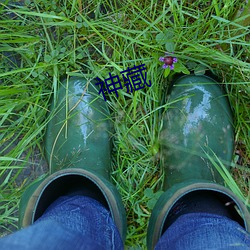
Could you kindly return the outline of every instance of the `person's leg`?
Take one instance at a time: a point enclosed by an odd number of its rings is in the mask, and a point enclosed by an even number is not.
[[[148,228],[147,241],[148,249],[153,250],[157,245],[164,249],[228,249],[233,244],[249,244],[249,240],[244,243],[246,232],[250,232],[250,214],[246,206],[238,196],[225,186],[225,182],[222,173],[228,175],[233,154],[234,146],[234,134],[232,112],[226,94],[215,80],[206,76],[189,75],[181,77],[175,80],[168,98],[169,105],[162,117],[162,129],[160,134],[161,156],[161,164],[164,170],[163,193],[153,208]],[[199,217],[199,213],[206,214],[212,214],[210,218]],[[195,216],[188,221],[192,213]]]
[[[204,250],[209,249],[223,249],[227,250],[230,249],[245,250],[250,249],[250,234],[246,232],[244,228],[240,226],[237,222],[232,220],[227,217],[214,214],[202,213],[189,213],[180,216],[164,233],[158,242],[155,248],[157,250],[169,249],[174,250],[189,250],[200,249]]]
[[[112,145],[111,141],[113,124],[110,115],[108,107],[99,95],[94,83],[82,77],[71,77],[61,83],[51,104],[50,111],[51,118],[47,126],[44,140],[45,144],[45,155],[49,165],[50,173],[42,179],[37,180],[27,187],[21,198],[19,210],[19,228],[32,227],[19,233],[20,237],[28,237],[32,244],[44,245],[44,248],[55,249],[60,245],[59,249],[96,249],[120,249],[122,246],[119,236],[124,243],[126,235],[126,215],[120,194],[111,180],[111,157]],[[91,203],[81,196],[81,201],[62,201],[60,197],[77,194],[95,199]],[[46,211],[57,199],[61,203],[48,213]],[[98,200],[100,205],[96,205]],[[40,243],[35,243],[35,239]],[[38,247],[33,249],[42,249]]]
[[[10,250],[14,249],[16,250],[37,249],[42,250],[57,249],[64,250],[73,249],[77,250],[84,249],[119,249],[123,249],[123,243],[118,230],[114,223],[110,213],[101,203],[89,197],[77,195],[79,196],[69,196],[61,197],[55,201],[37,221],[32,225],[15,233],[0,239],[1,249]]]

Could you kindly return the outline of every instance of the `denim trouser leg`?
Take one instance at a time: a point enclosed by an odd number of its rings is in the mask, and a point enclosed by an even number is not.
[[[83,196],[74,196],[70,197],[61,197],[52,204],[42,216],[34,224],[29,227],[7,236],[0,239],[0,249],[9,250],[27,250],[25,249],[40,250],[72,250],[91,249],[101,250],[99,249],[107,250],[111,249],[118,250],[123,249],[123,244],[118,230],[114,223],[109,211],[98,202],[91,198]]]
[[[200,213],[191,213],[180,216],[165,232],[162,236],[157,244],[155,249],[158,250],[168,249],[171,250],[193,250],[198,249],[202,250],[209,249],[222,249],[227,250],[231,249],[244,250],[250,250],[250,234],[245,231],[237,222],[231,220],[226,217],[220,216],[214,214]]]

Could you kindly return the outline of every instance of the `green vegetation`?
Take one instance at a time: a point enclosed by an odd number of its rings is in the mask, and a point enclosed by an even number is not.
[[[235,154],[232,172],[234,180],[225,175],[227,185],[236,191],[234,179],[239,187],[239,193],[249,205],[250,201],[250,84],[249,32],[250,6],[243,0],[204,1],[200,0],[171,1],[139,0],[129,1],[89,0],[34,0],[16,1],[2,0],[0,4],[0,157],[0,229],[2,235],[15,229],[19,199],[26,186],[36,177],[33,173],[42,164],[43,154],[43,137],[46,125],[49,101],[56,93],[60,80],[73,75],[82,75],[89,79],[99,78],[104,79],[108,77],[109,72],[113,75],[117,75],[128,67],[145,63],[147,70],[147,78],[151,80],[153,86],[131,93],[126,93],[126,88],[119,90],[119,98],[114,93],[107,96],[107,102],[111,110],[115,128],[113,158],[113,179],[122,196],[127,213],[128,231],[126,245],[135,249],[145,248],[146,229],[151,210],[161,192],[162,170],[159,161],[159,133],[161,126],[160,114],[170,106],[162,101],[167,88],[175,72],[162,69],[162,63],[158,60],[166,51],[173,52],[178,61],[177,72],[202,74],[209,71],[215,74],[227,91],[234,115],[235,125]],[[31,166],[31,173],[25,173],[26,166]]]

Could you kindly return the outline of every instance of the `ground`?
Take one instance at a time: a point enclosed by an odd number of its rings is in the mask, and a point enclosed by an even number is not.
[[[168,109],[169,105],[162,102],[167,88],[176,73],[190,74],[189,73],[201,74],[212,72],[225,89],[233,111],[235,130],[235,150],[231,173],[234,178],[228,186],[233,189],[236,180],[245,203],[249,206],[250,191],[249,187],[250,167],[250,86],[249,35],[249,2],[244,0],[205,1],[201,0],[169,1],[161,1],[147,0],[143,1],[57,0],[14,1],[2,0],[0,4],[0,119],[0,233],[4,235],[16,229],[20,196],[28,185],[37,177],[49,171],[43,152],[43,139],[47,122],[48,107],[51,99],[55,95],[61,80],[74,75],[79,75],[91,79],[98,77],[103,80],[110,75],[120,75],[120,72],[135,65],[145,64],[148,79],[152,82],[151,86],[128,93],[126,88],[118,90],[117,95],[113,93],[107,94],[107,103],[111,111],[115,127],[114,138],[112,179],[120,192],[127,212],[128,228],[126,246],[135,249],[145,249],[146,229],[151,210],[161,191],[163,177],[159,159],[160,154],[159,135],[161,124],[161,113]],[[173,69],[163,69],[159,57],[164,57],[166,52],[177,59]]]

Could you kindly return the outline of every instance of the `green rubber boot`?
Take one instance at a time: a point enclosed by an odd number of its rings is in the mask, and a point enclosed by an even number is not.
[[[21,228],[33,224],[44,212],[48,206],[60,196],[74,192],[80,192],[96,199],[109,209],[122,238],[125,242],[126,232],[126,217],[124,207],[120,195],[110,180],[111,154],[111,142],[112,124],[110,120],[110,115],[105,101],[98,95],[98,91],[92,83],[80,77],[74,77],[67,81],[63,82],[58,91],[56,100],[52,102],[50,115],[51,119],[48,124],[45,139],[45,153],[49,163],[50,171],[49,176],[38,181],[27,189],[23,195],[20,203],[19,224]]]
[[[231,110],[226,96],[217,83],[212,79],[206,76],[191,76],[180,77],[174,84],[170,95],[168,101],[170,105],[163,117],[163,126],[160,137],[161,143],[161,160],[165,170],[164,185],[164,192],[157,202],[152,212],[149,224],[147,241],[148,249],[154,249],[158,241],[166,229],[171,216],[171,210],[177,203],[180,199],[197,191],[204,197],[208,190],[213,195],[221,199],[230,202],[226,204],[235,204],[241,216],[237,214],[239,218],[239,222],[246,230],[250,231],[250,216],[246,207],[237,196],[224,186],[224,182],[221,176],[216,169],[211,163],[211,157],[215,160],[214,153],[224,164],[228,169],[232,159],[234,144],[234,134]]]

